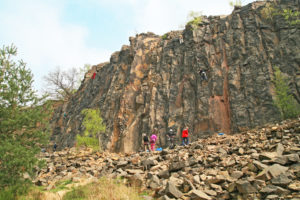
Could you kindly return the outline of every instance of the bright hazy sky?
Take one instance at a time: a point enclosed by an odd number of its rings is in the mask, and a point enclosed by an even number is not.
[[[128,38],[138,33],[150,31],[161,35],[172,30],[178,30],[186,22],[189,11],[200,11],[205,15],[211,15],[230,14],[232,9],[229,5],[229,0],[0,0],[0,46],[14,44],[18,47],[18,58],[24,60],[32,71],[34,75],[34,84],[35,88],[40,90],[44,85],[42,77],[59,66],[62,68],[81,67],[85,64],[97,64],[103,62],[108,61],[112,53],[121,49],[121,45],[129,44]],[[244,6],[254,0],[242,0]]]

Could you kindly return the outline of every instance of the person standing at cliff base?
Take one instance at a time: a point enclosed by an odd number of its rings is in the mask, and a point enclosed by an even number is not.
[[[157,136],[154,134],[152,134],[150,138],[151,151],[154,151],[155,147],[156,139],[157,141]]]
[[[143,139],[144,149],[146,153],[148,149],[148,151],[150,151],[149,144],[149,139],[147,135],[145,134],[147,133],[143,133]]]
[[[169,131],[167,133],[167,140],[171,141],[170,142],[169,148],[172,149],[174,149],[175,146],[174,141],[176,134],[172,128],[169,128]]]
[[[182,132],[182,145],[184,146],[189,144],[188,131],[188,126],[185,126],[184,130]]]
[[[56,141],[53,146],[53,151],[55,152],[57,148],[57,146]]]

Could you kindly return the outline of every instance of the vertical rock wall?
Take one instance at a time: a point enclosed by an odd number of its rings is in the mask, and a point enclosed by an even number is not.
[[[123,46],[121,50],[112,55],[109,63],[102,64],[92,67],[97,73],[95,80],[86,77],[76,95],[56,112],[53,121],[54,130],[53,137],[62,146],[73,146],[75,135],[83,131],[81,110],[85,108],[100,108],[107,128],[106,133],[102,135],[102,145],[107,149],[114,151],[130,152],[139,150],[143,133],[151,134],[156,129],[159,137],[158,143],[162,146],[166,144],[165,134],[168,127],[173,126],[177,129],[177,135],[180,139],[180,132],[184,125],[189,125],[191,140],[216,131],[231,133],[279,120],[280,114],[273,104],[274,93],[271,81],[274,67],[278,66],[284,74],[290,77],[290,85],[296,98],[300,100],[298,89],[300,85],[299,73],[300,53],[300,38],[299,25],[290,26],[281,16],[276,16],[272,21],[265,19],[261,16],[261,10],[266,2],[255,2],[244,7],[235,9],[231,15],[224,17],[204,17],[202,23],[195,27],[188,26],[182,31],[174,31],[166,34],[162,37],[151,33],[140,34],[130,38],[130,46]],[[281,0],[280,7],[299,10],[299,0]],[[201,68],[207,71],[208,81],[202,80],[198,72]],[[179,44],[179,35],[183,35],[184,42]],[[63,118],[63,112],[67,112],[67,117]]]

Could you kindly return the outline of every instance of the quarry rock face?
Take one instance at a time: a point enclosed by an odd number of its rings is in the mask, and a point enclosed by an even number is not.
[[[75,145],[75,135],[83,132],[81,111],[86,108],[100,108],[102,117],[106,125],[106,132],[101,135],[101,142],[104,149],[119,152],[131,152],[140,150],[143,132],[149,135],[156,132],[158,136],[158,145],[163,147],[166,143],[166,134],[168,127],[174,127],[180,140],[182,130],[185,125],[189,126],[190,137],[192,141],[205,135],[217,132],[232,133],[280,120],[280,113],[273,103],[274,95],[274,86],[271,81],[275,65],[287,76],[294,96],[299,102],[300,98],[299,94],[300,80],[299,74],[300,52],[300,37],[299,25],[291,25],[281,16],[275,16],[271,19],[264,18],[261,11],[265,6],[265,2],[255,2],[243,7],[235,9],[232,14],[225,17],[203,17],[202,22],[196,26],[188,26],[182,31],[173,31],[161,36],[150,33],[143,33],[130,38],[130,46],[123,46],[121,50],[111,55],[110,62],[95,66],[87,75],[78,91],[72,99],[57,109],[52,122],[53,132],[52,139],[58,142],[59,148]],[[299,0],[282,0],[277,6],[294,10],[299,9]],[[207,80],[203,79],[199,73],[200,69],[206,72]],[[96,73],[95,79],[91,79],[90,74]],[[183,38],[183,42],[178,41],[181,34]]]

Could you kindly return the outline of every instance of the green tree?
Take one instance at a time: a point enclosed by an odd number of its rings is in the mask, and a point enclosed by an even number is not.
[[[289,87],[287,83],[287,78],[283,76],[283,75],[278,67],[275,67],[275,71],[273,80],[275,87],[275,98],[274,102],[280,111],[283,119],[291,118],[295,117],[300,114],[300,109],[299,105],[296,101],[291,94]]]
[[[17,54],[17,48],[13,45],[9,46],[4,46],[0,51],[0,132],[0,199],[12,199],[16,198],[17,194],[22,192],[23,190],[30,181],[24,178],[25,174],[33,176],[35,167],[42,163],[34,156],[40,151],[42,146],[47,143],[47,134],[46,130],[47,126],[46,120],[49,116],[49,106],[43,102],[43,98],[38,98],[32,87],[33,80],[33,76],[30,70],[26,68],[26,64],[22,61],[16,61],[11,58]]]
[[[85,109],[81,112],[84,116],[84,118],[82,124],[85,128],[85,132],[84,130],[83,136],[77,135],[77,145],[80,146],[84,145],[85,146],[93,148],[95,150],[101,150],[100,141],[100,134],[104,132],[105,132],[106,128],[101,117],[101,114],[99,109]]]

